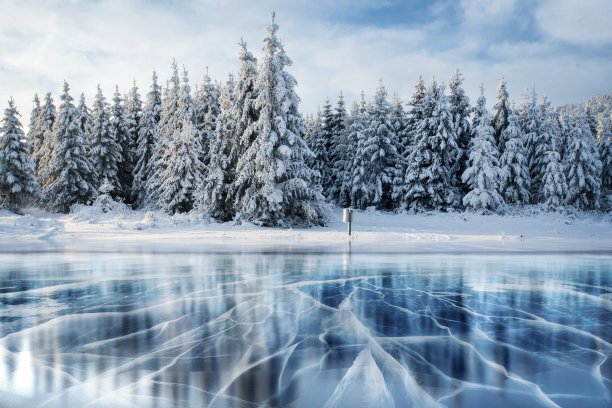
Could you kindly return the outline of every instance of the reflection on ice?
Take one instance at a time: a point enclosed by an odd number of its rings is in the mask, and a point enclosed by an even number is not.
[[[246,407],[250,406],[333,407],[488,407],[492,406],[593,407],[612,406],[612,255],[439,256],[275,254],[228,255],[67,255],[0,255],[0,407]]]

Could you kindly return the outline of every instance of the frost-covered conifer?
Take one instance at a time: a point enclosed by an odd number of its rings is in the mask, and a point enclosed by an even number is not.
[[[333,185],[332,152],[333,141],[334,135],[333,130],[333,111],[329,100],[327,97],[325,103],[321,112],[318,116],[320,123],[320,131],[316,133],[317,139],[314,141],[312,150],[315,155],[312,168],[320,174],[318,180],[322,188],[322,192],[326,198],[331,199],[331,189]]]
[[[456,69],[449,83],[449,109],[451,116],[453,127],[457,137],[457,146],[459,150],[459,158],[458,181],[467,167],[471,134],[471,128],[468,119],[471,112],[470,102],[462,87],[463,82],[463,78],[457,69]]]
[[[594,113],[590,102],[587,102],[584,107],[584,116],[593,137],[596,137],[597,133],[597,129],[598,123],[597,119]]]
[[[331,150],[331,158],[332,176],[333,184],[331,188],[330,195],[335,202],[344,207],[348,204],[349,196],[345,194],[341,196],[343,190],[346,194],[347,189],[343,186],[346,178],[345,174],[353,158],[350,155],[348,143],[348,135],[346,126],[347,122],[347,118],[344,100],[342,93],[340,93],[333,115],[332,122],[332,132],[333,136]]]
[[[146,185],[153,168],[151,160],[157,137],[157,128],[161,112],[161,88],[157,82],[157,74],[153,72],[151,88],[147,96],[146,105],[140,118],[138,136],[136,143],[136,164],[134,169],[132,189],[132,195],[136,206],[141,207],[147,202],[147,192]]]
[[[426,87],[420,75],[415,86],[415,91],[409,103],[409,109],[407,121],[408,135],[408,146],[414,146],[417,142],[417,127],[421,120],[423,120],[425,114],[423,105],[426,94]],[[406,157],[410,154],[406,153]],[[406,150],[412,150],[411,148]]]
[[[0,125],[0,206],[15,211],[22,207],[38,196],[38,188],[34,172],[34,164],[28,154],[31,148],[24,134],[21,123],[18,118],[19,114],[12,98],[8,102],[8,107],[4,112],[4,116]]]
[[[210,161],[203,182],[198,188],[195,199],[195,204],[197,209],[207,215],[221,221],[230,221],[234,216],[234,211],[231,194],[231,187],[235,178],[236,162],[232,156],[237,140],[235,129],[236,119],[234,115],[234,98],[233,94],[235,85],[233,77],[231,74],[226,84],[221,90],[220,103],[221,112],[217,118],[215,133],[210,145]]]
[[[602,210],[607,211],[611,209],[612,205],[612,132],[609,126],[612,126],[612,121],[607,125],[600,121],[598,127],[598,142],[597,144],[602,164],[602,182],[601,186],[602,196]]]
[[[119,164],[122,159],[121,147],[111,132],[109,107],[103,94],[99,84],[93,105],[92,120],[87,137],[88,143],[88,157],[93,169],[94,181],[92,184],[96,191],[105,178],[117,191],[121,185],[118,175]]]
[[[127,127],[127,140],[130,144],[130,152],[129,157],[124,152],[124,164],[126,159],[129,159],[129,165],[125,167],[125,171],[130,170],[129,178],[126,174],[126,180],[129,185],[129,197],[126,196],[127,201],[132,202],[136,199],[137,195],[133,190],[133,183],[136,165],[138,160],[137,151],[137,144],[140,128],[140,124],[142,116],[142,103],[135,79],[133,85],[125,100],[125,123]]]
[[[503,76],[502,76],[499,81],[497,96],[498,101],[493,108],[494,114],[492,125],[494,129],[494,138],[498,147],[500,154],[503,155],[507,140],[503,139],[504,131],[508,126],[511,110],[509,96],[506,86],[506,82]]]
[[[548,154],[549,155],[547,167],[544,176],[544,188],[543,192],[544,196],[544,207],[550,211],[558,211],[562,210],[565,204],[565,198],[567,191],[567,185],[566,178],[561,161],[560,156],[557,151],[549,151]]]
[[[181,127],[179,120],[179,107],[181,91],[177,64],[173,60],[172,67],[172,75],[168,82],[167,88],[162,101],[161,108],[160,119],[157,128],[157,137],[150,162],[150,172],[146,182],[146,201],[143,205],[157,205],[159,194],[162,174],[168,163],[169,152],[168,147],[174,136],[174,132]]]
[[[27,135],[27,139],[30,146],[31,151],[29,153],[33,158],[34,150],[34,146],[33,144],[37,137],[39,133],[39,117],[41,112],[40,99],[36,93],[33,101],[34,105],[30,115],[30,121]]]
[[[494,130],[490,124],[489,114],[486,108],[486,101],[481,87],[481,95],[478,99],[475,111],[475,118],[474,122],[479,124],[473,129],[472,144],[467,170],[462,174],[462,181],[467,184],[469,190],[463,199],[463,204],[469,209],[482,212],[495,211],[504,203],[500,190],[501,170],[499,166],[499,155],[493,135]]]
[[[548,154],[549,151],[555,151],[557,144],[557,132],[555,123],[550,111],[550,103],[545,99],[540,107],[539,124],[537,132],[537,139],[533,142],[532,161],[530,167],[532,201],[536,203],[544,201],[544,177],[550,156]]]
[[[235,85],[234,93],[234,114],[236,119],[235,128],[235,132],[238,138],[238,142],[233,155],[237,161],[251,145],[255,139],[254,124],[257,120],[258,116],[258,112],[255,106],[255,102],[257,98],[257,90],[255,86],[257,78],[257,60],[247,49],[247,44],[241,40],[240,45],[239,59],[241,66]]]
[[[121,159],[118,163],[118,170],[117,175],[119,179],[119,184],[115,187],[116,194],[125,200],[129,200],[131,194],[132,174],[134,163],[134,141],[131,137],[126,119],[125,110],[123,104],[123,99],[119,91],[118,86],[116,86],[112,104],[109,111],[110,115],[109,122],[109,134],[120,147]]]
[[[81,92],[79,103],[77,107],[79,114],[79,120],[80,126],[84,136],[85,136],[87,142],[87,136],[89,132],[89,128],[91,125],[92,117],[90,108],[87,106],[84,94]]]
[[[531,189],[537,192],[541,182],[536,181],[534,177],[539,176],[539,167],[536,163],[536,150],[538,146],[540,138],[541,120],[541,113],[537,105],[537,96],[534,86],[531,90],[525,89],[523,96],[523,103],[520,109],[520,117],[521,129],[524,135],[527,155],[527,161],[530,169]],[[532,194],[531,198],[535,203],[538,198],[537,194]],[[547,146],[543,153],[551,149]]]
[[[501,187],[500,191],[506,203],[511,204],[525,204],[529,202],[530,181],[529,170],[525,153],[524,139],[520,128],[518,116],[511,110],[508,111],[507,124],[500,136],[500,140],[505,140],[505,149],[500,159],[501,175]]]
[[[201,183],[203,166],[199,159],[201,155],[201,149],[195,126],[188,119],[183,119],[181,126],[174,131],[173,137],[168,146],[168,160],[161,177],[158,206],[169,214],[180,212],[188,212],[193,208],[195,188]]]
[[[305,158],[312,154],[304,141],[305,127],[304,119],[298,110],[299,98],[295,92],[296,81],[284,68],[292,64],[276,34],[278,28],[272,14],[272,23],[267,30],[268,35],[264,42],[264,58],[260,66],[256,85],[258,96],[255,107],[259,112],[259,117],[254,126],[255,140],[245,153],[237,170],[236,184],[244,194],[237,198],[237,222],[247,221],[266,226],[322,225],[327,217],[322,195],[311,185],[315,172],[306,165]]]
[[[595,139],[592,134],[586,116],[581,114],[572,121],[572,129],[570,133],[570,143],[566,151],[565,166],[567,174],[568,189],[566,197],[568,205],[571,205],[578,209],[594,209],[599,208],[599,201],[601,185],[601,173],[602,167],[598,152],[595,145]]]
[[[40,185],[44,184],[45,170],[48,165],[51,158],[54,146],[54,140],[52,136],[52,128],[57,116],[57,112],[50,92],[45,95],[45,101],[41,109],[38,122],[36,135],[34,134],[31,142],[33,145],[33,159],[35,166],[35,171]]]
[[[359,208],[366,208],[370,203],[369,199],[368,178],[367,170],[369,165],[368,158],[363,152],[367,141],[366,135],[367,108],[364,94],[362,91],[361,96],[361,101],[358,109],[354,111],[349,129],[349,138],[352,142],[354,149],[353,157],[351,188],[351,206]]]
[[[113,199],[111,195],[114,189],[113,185],[109,181],[105,176],[102,181],[101,185],[98,189],[98,194],[93,205],[98,207],[105,213],[111,211],[113,206]]]
[[[195,121],[197,130],[200,138],[200,142],[204,153],[202,159],[207,165],[208,159],[208,155],[209,145],[213,137],[216,126],[216,117],[220,114],[219,97],[219,90],[217,85],[213,83],[208,73],[208,68],[206,68],[206,73],[203,79],[203,83],[196,92],[195,105]]]
[[[63,212],[68,212],[72,205],[78,203],[86,203],[95,194],[95,190],[88,181],[92,178],[93,170],[87,156],[85,147],[86,143],[79,124],[79,114],[73,103],[73,99],[69,94],[69,86],[65,81],[61,98],[62,102],[57,118],[54,123],[52,132],[49,137],[53,140],[54,148],[47,168],[43,188],[43,192],[47,206],[54,211]]]

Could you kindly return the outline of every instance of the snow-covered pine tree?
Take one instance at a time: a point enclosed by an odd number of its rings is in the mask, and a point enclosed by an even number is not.
[[[106,177],[102,181],[100,186],[98,189],[98,194],[94,202],[94,206],[96,206],[101,209],[105,213],[111,211],[113,206],[114,201],[111,195],[114,189],[114,187]]]
[[[18,118],[19,114],[12,98],[8,102],[8,106],[4,112],[4,116],[0,125],[0,206],[13,211],[17,211],[38,196],[38,187],[34,172],[34,164],[29,156],[31,147],[24,134],[21,123]]]
[[[203,166],[200,161],[201,149],[195,127],[191,121],[183,119],[180,127],[174,130],[173,137],[168,146],[168,159],[167,164],[162,173],[158,203],[159,207],[170,214],[189,211],[193,208],[195,190],[202,180],[202,172]]]
[[[61,96],[62,103],[49,138],[53,141],[54,148],[46,172],[45,182],[43,186],[43,192],[47,207],[57,212],[68,212],[72,205],[78,203],[86,203],[95,193],[93,186],[88,182],[92,177],[93,170],[86,153],[86,143],[79,124],[79,114],[69,93],[70,89],[68,83],[64,82],[63,92]]]
[[[219,90],[216,84],[212,82],[208,72],[208,66],[202,84],[196,92],[195,105],[195,122],[203,152],[202,160],[206,165],[208,162],[208,155],[209,145],[213,137],[216,126],[216,117],[220,114],[219,97]]]
[[[236,119],[235,132],[238,138],[238,142],[235,150],[232,155],[234,160],[238,160],[251,145],[255,139],[254,124],[257,120],[258,116],[258,112],[254,105],[257,98],[256,79],[257,81],[257,60],[247,49],[247,43],[241,40],[240,45],[239,59],[241,66],[235,86],[234,93],[234,114]]]
[[[87,106],[84,94],[82,92],[80,96],[79,104],[77,108],[79,115],[79,120],[80,126],[84,136],[86,137],[89,132],[89,128],[91,125],[92,117],[90,108]]]
[[[39,133],[39,118],[41,110],[40,101],[37,93],[36,93],[33,101],[34,105],[30,115],[30,121],[27,135],[27,139],[31,149],[30,154],[32,158],[34,154],[34,146],[33,144],[37,137]]]
[[[584,108],[584,116],[593,137],[596,137],[597,133],[597,127],[598,123],[597,118],[594,113],[593,115],[593,110],[590,103],[586,102]]]
[[[333,136],[331,150],[331,163],[333,184],[330,191],[332,199],[341,206],[347,206],[350,197],[347,194],[341,195],[342,190],[346,193],[347,189],[342,186],[346,178],[344,173],[347,171],[348,163],[352,161],[352,157],[349,156],[348,137],[346,126],[347,122],[347,118],[344,99],[341,91],[333,114],[332,123],[332,132]]]
[[[357,103],[353,102],[350,114],[347,118],[346,122],[345,137],[345,167],[341,174],[343,179],[339,179],[338,204],[344,207],[349,207],[353,205],[352,197],[353,175],[353,169],[355,154],[358,143],[358,138],[357,133],[363,131],[363,117],[360,115]]]
[[[157,137],[150,162],[150,172],[146,182],[146,201],[144,205],[156,206],[159,200],[159,193],[162,180],[162,174],[168,164],[168,158],[169,152],[168,147],[174,135],[175,130],[180,128],[179,116],[179,107],[181,91],[177,64],[173,60],[172,67],[172,75],[168,82],[161,106],[160,120],[157,126]]]
[[[398,155],[395,167],[392,194],[392,198],[394,201],[394,208],[398,207],[399,200],[397,200],[396,191],[400,183],[403,184],[403,176],[405,173],[407,165],[407,156],[411,149],[407,115],[400,100],[396,94],[391,101],[392,106],[392,110],[390,115],[392,124],[397,140],[397,151]]]
[[[544,176],[544,207],[550,211],[562,211],[566,201],[565,198],[567,190],[567,185],[566,178],[559,153],[555,151],[549,151],[548,154],[549,155],[547,167]]]
[[[469,157],[469,150],[471,134],[471,127],[468,119],[471,113],[470,102],[462,87],[463,79],[457,68],[449,81],[449,108],[452,120],[453,128],[457,136],[457,144],[459,151],[459,160],[458,180],[460,180],[460,176],[465,171]],[[463,194],[467,193],[462,183],[460,187]]]
[[[559,115],[559,120],[557,126],[558,131],[557,146],[556,150],[560,155],[562,164],[565,162],[565,153],[566,149],[569,144],[570,140],[569,135],[571,131],[569,109],[565,108],[567,110]]]
[[[387,92],[381,81],[377,88],[373,102],[369,109],[369,113],[364,134],[365,138],[363,148],[356,154],[362,156],[361,162],[365,164],[365,180],[366,202],[370,205],[375,205],[379,209],[389,210],[394,207],[392,199],[393,181],[395,174],[395,167],[399,160],[397,149],[398,141],[393,126],[390,115],[392,109],[387,97]]]
[[[54,146],[54,140],[52,134],[52,128],[57,116],[57,112],[50,92],[45,95],[45,101],[41,109],[38,122],[36,135],[35,133],[31,142],[33,145],[33,159],[35,166],[35,171],[40,185],[44,184],[45,180],[45,170],[48,165],[51,158]]]
[[[267,37],[264,41],[264,58],[260,66],[256,85],[258,92],[255,108],[259,111],[259,119],[254,125],[256,138],[244,155],[237,170],[236,183],[245,194],[237,198],[237,222],[247,221],[266,226],[307,226],[324,224],[326,219],[326,208],[323,197],[311,184],[316,173],[306,165],[305,158],[312,154],[303,139],[305,132],[305,122],[298,109],[299,98],[295,92],[296,81],[284,68],[292,64],[276,34],[278,27],[275,23],[273,12],[271,25],[267,29]]]
[[[161,88],[157,82],[157,75],[154,70],[153,74],[151,88],[147,96],[146,105],[140,118],[138,136],[136,144],[136,164],[134,170],[134,177],[132,187],[132,193],[134,200],[134,204],[138,207],[142,207],[147,200],[147,192],[146,185],[153,168],[151,160],[157,137],[157,128],[161,112]]]
[[[128,202],[131,195],[132,173],[134,165],[134,142],[129,131],[123,104],[123,99],[119,91],[118,86],[116,86],[112,104],[109,111],[110,115],[109,122],[109,134],[120,147],[121,159],[118,163],[118,173],[119,183],[115,189],[116,194],[124,200]]]
[[[481,87],[481,95],[476,102],[474,123],[479,124],[473,129],[472,144],[467,170],[462,174],[462,181],[468,185],[469,191],[463,198],[463,203],[468,209],[480,212],[496,212],[504,202],[500,192],[501,170],[499,166],[499,155],[493,134],[494,130],[490,124],[489,114],[486,108],[486,100],[484,96],[484,88]]]
[[[353,112],[349,129],[349,138],[354,149],[353,156],[353,162],[351,172],[352,176],[349,184],[351,189],[351,206],[362,209],[370,205],[369,196],[369,187],[367,170],[368,166],[368,157],[364,153],[366,142],[367,107],[364,94],[362,91],[359,108]]]
[[[502,76],[499,81],[497,92],[497,102],[493,108],[494,114],[492,125],[494,129],[494,136],[500,155],[503,155],[507,140],[503,140],[504,131],[508,126],[509,122],[509,118],[511,111],[509,96],[506,86],[506,82],[503,76]]]
[[[315,171],[315,175],[313,179],[313,184],[318,185],[323,193],[322,184],[322,177],[321,168],[325,166],[323,163],[327,154],[325,150],[325,142],[323,135],[321,116],[320,109],[314,115],[311,121],[307,126],[308,126],[305,136],[305,140],[311,151],[312,155],[305,158],[307,165]]]
[[[317,135],[319,139],[315,144],[315,150],[312,152],[315,153],[313,169],[319,172],[320,176],[319,180],[321,185],[324,196],[329,200],[331,199],[331,189],[333,185],[333,169],[332,150],[334,135],[333,113],[329,99],[327,97],[323,109],[319,116],[321,127],[320,131]]]
[[[539,108],[540,110],[537,134],[537,139],[532,139],[533,146],[532,157],[532,161],[530,165],[531,191],[531,198],[534,203],[544,202],[544,177],[550,156],[548,154],[549,151],[555,151],[557,144],[557,132],[553,117],[551,115],[550,104],[545,97],[542,104]]]
[[[409,108],[407,120],[408,136],[408,146],[412,146],[416,145],[418,137],[417,136],[417,127],[421,120],[423,120],[425,114],[423,105],[426,94],[426,88],[421,76],[419,76],[417,83],[415,86],[415,91],[409,103]],[[406,148],[405,153],[405,157],[409,156],[411,149]]]
[[[135,79],[133,81],[133,85],[125,99],[125,123],[127,127],[127,136],[126,140],[130,142],[130,153],[128,157],[124,154],[124,163],[127,157],[129,161],[129,166],[126,166],[125,170],[130,170],[130,176],[125,178],[130,185],[129,197],[126,196],[126,201],[133,203],[137,196],[133,189],[133,183],[136,165],[138,160],[137,153],[137,144],[142,114],[142,103]]]
[[[505,149],[500,159],[501,175],[501,187],[500,191],[506,203],[511,204],[525,204],[529,202],[530,181],[529,170],[525,153],[524,139],[520,128],[518,116],[511,109],[507,111],[507,125],[502,131],[499,140],[505,140]]]
[[[121,146],[115,139],[111,132],[109,106],[102,92],[100,85],[98,85],[96,95],[94,100],[91,125],[87,136],[88,144],[88,157],[93,169],[94,182],[92,184],[97,191],[105,178],[117,191],[121,185],[118,175],[119,164],[122,159]]]
[[[572,129],[570,133],[570,143],[566,150],[565,167],[567,174],[568,189],[566,197],[568,205],[571,205],[578,209],[582,209],[586,210],[599,208],[599,203],[601,184],[601,173],[602,167],[598,152],[595,145],[595,139],[592,134],[585,114],[573,118],[572,122]]]
[[[534,86],[530,91],[526,88],[523,94],[523,103],[520,109],[520,119],[521,129],[524,134],[527,160],[530,169],[531,189],[532,192],[537,191],[541,183],[534,180],[539,174],[539,168],[536,164],[536,151],[540,137],[539,132],[541,127],[541,123],[540,111],[537,105],[537,95]],[[537,202],[538,197],[536,193],[531,195],[532,202]],[[551,149],[547,146],[544,152]]]
[[[228,81],[221,91],[220,102],[221,111],[216,121],[215,133],[210,145],[210,161],[203,182],[197,188],[195,199],[195,207],[206,215],[223,222],[230,221],[235,216],[231,196],[231,187],[235,178],[236,162],[231,156],[237,141],[237,135],[234,128],[236,123],[233,94],[235,85],[233,77],[230,73]]]
[[[602,164],[602,181],[601,185],[602,197],[602,211],[609,211],[612,207],[612,131],[610,127],[612,124],[611,120],[607,125],[601,121],[599,121],[598,128],[598,142],[597,144]]]

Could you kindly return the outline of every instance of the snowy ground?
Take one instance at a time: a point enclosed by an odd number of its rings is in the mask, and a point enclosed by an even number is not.
[[[0,210],[0,252],[33,251],[168,252],[240,252],[263,251],[382,252],[447,252],[580,251],[612,251],[612,215],[540,213],[534,210],[523,211],[520,215],[479,215],[468,213],[440,213],[420,215],[384,213],[372,211],[355,211],[352,238],[347,237],[346,224],[341,223],[341,209],[335,208],[330,226],[308,229],[289,229],[261,228],[256,226],[210,223],[190,215],[170,217],[162,213],[121,209],[105,214],[93,207],[81,207],[69,215],[46,213],[36,209],[29,209],[21,216]]]

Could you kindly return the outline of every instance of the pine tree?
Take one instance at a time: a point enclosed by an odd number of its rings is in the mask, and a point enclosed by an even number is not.
[[[0,207],[4,207],[10,210],[17,211],[38,196],[38,188],[34,172],[34,164],[28,154],[31,147],[24,134],[21,123],[18,118],[19,114],[12,98],[8,102],[8,107],[5,111],[0,127]]]
[[[200,138],[200,142],[203,150],[203,155],[202,159],[206,165],[209,159],[208,155],[209,145],[213,137],[216,126],[216,119],[220,112],[219,99],[219,90],[215,83],[213,83],[208,73],[208,68],[206,68],[206,73],[203,79],[203,83],[197,91],[195,103],[195,121],[197,130]]]
[[[482,212],[496,211],[504,202],[499,192],[500,186],[501,170],[499,166],[499,155],[493,135],[494,130],[490,124],[489,114],[486,108],[486,101],[484,95],[484,90],[481,86],[481,95],[478,99],[475,111],[475,118],[474,122],[479,124],[473,129],[472,144],[468,167],[462,176],[462,181],[468,185],[470,191],[463,197],[463,204],[469,209]]]
[[[565,204],[565,198],[567,191],[567,185],[566,178],[561,161],[560,156],[556,151],[549,151],[548,153],[549,157],[547,161],[548,162],[544,178],[544,207],[550,211],[561,211]]]
[[[118,170],[117,175],[119,179],[119,184],[115,187],[116,194],[124,200],[128,201],[131,194],[132,174],[134,163],[134,141],[131,137],[126,119],[125,110],[123,104],[123,99],[119,91],[118,86],[116,86],[112,104],[110,108],[109,129],[110,135],[120,147],[121,159],[118,163]]]
[[[111,132],[109,107],[103,94],[100,85],[98,85],[93,107],[92,120],[88,135],[88,157],[93,169],[94,181],[92,185],[97,190],[105,179],[113,186],[115,191],[119,189],[121,185],[118,174],[119,170],[119,164],[122,159],[121,147]]]
[[[217,118],[215,133],[210,145],[210,162],[203,182],[198,189],[196,196],[196,208],[207,215],[223,222],[230,221],[235,216],[231,198],[231,187],[235,178],[235,170],[236,161],[231,159],[232,153],[237,142],[237,137],[234,129],[236,122],[234,107],[234,98],[233,94],[235,85],[233,77],[231,74],[226,84],[222,89],[220,99],[221,112]]]
[[[196,130],[192,122],[183,119],[180,127],[176,129],[168,147],[168,160],[167,165],[161,175],[161,180],[158,206],[169,214],[174,214],[180,212],[188,212],[193,208],[195,188],[201,183],[203,165],[199,159],[201,155],[201,149]]]
[[[32,135],[33,151],[33,158],[35,166],[35,171],[40,184],[43,184],[46,171],[53,152],[54,142],[52,135],[52,129],[57,116],[57,112],[50,92],[45,95],[45,102],[41,109],[37,126],[37,133]]]
[[[529,202],[530,179],[525,150],[523,134],[520,129],[518,116],[510,109],[508,112],[508,122],[500,136],[500,140],[505,140],[505,149],[500,159],[501,175],[501,189],[502,195],[506,203],[511,204],[525,204]]]
[[[499,152],[503,155],[506,143],[508,140],[503,139],[504,134],[504,130],[508,127],[511,110],[509,96],[506,86],[506,82],[503,76],[500,79],[497,92],[497,97],[498,101],[494,107],[494,116],[492,125],[494,129],[494,138],[498,147]]]
[[[586,116],[581,114],[572,120],[572,129],[570,133],[570,144],[567,149],[565,166],[567,173],[568,190],[567,193],[567,204],[571,205],[578,209],[594,209],[599,208],[599,201],[601,185],[601,161],[595,145],[595,139],[592,134]]]
[[[550,112],[550,104],[545,97],[541,106],[540,104],[540,110],[537,137],[533,142],[532,161],[530,167],[532,202],[544,202],[544,177],[550,156],[547,153],[555,150],[557,145],[557,134],[556,127]]]
[[[135,169],[138,159],[137,154],[138,140],[142,115],[142,104],[135,79],[133,85],[125,100],[125,122],[127,129],[127,136],[126,140],[129,144],[129,154],[124,154],[124,165],[128,159],[128,165],[123,169],[130,172],[129,176],[125,174],[125,181],[129,187],[130,196],[126,196],[126,201],[133,203],[137,196],[133,189],[133,184]]]
[[[352,157],[349,156],[348,137],[346,126],[347,118],[344,100],[342,93],[340,93],[332,119],[332,132],[333,136],[331,150],[331,163],[333,184],[330,191],[330,195],[335,202],[344,207],[348,204],[349,196],[345,193],[349,190],[343,185],[346,179],[345,174],[349,162],[352,162]]]
[[[361,92],[361,101],[359,107],[353,114],[351,121],[352,123],[349,128],[349,137],[354,147],[351,184],[351,206],[363,209],[370,205],[369,194],[369,189],[367,169],[369,165],[367,156],[364,152],[366,141],[366,131],[367,109],[364,92]]]
[[[32,151],[29,152],[32,157],[34,153],[34,142],[38,136],[39,132],[39,123],[41,110],[40,101],[38,94],[35,94],[33,102],[34,106],[31,112],[30,117],[30,121],[27,135],[27,139],[29,144]]]
[[[612,206],[612,131],[610,128],[612,121],[606,126],[601,120],[598,126],[598,142],[597,144],[602,164],[602,178],[601,189],[603,198],[602,201],[602,210],[609,211]]]
[[[537,202],[541,184],[541,180],[535,180],[535,178],[540,176],[540,168],[536,162],[536,153],[540,138],[539,134],[541,126],[541,122],[540,111],[537,106],[537,97],[534,86],[530,91],[526,88],[523,94],[523,103],[520,110],[520,117],[521,129],[524,135],[527,155],[527,161],[530,169],[531,189],[532,194],[531,198],[533,202]],[[539,150],[544,153],[550,150],[547,145],[545,150]]]
[[[588,101],[584,107],[584,116],[593,137],[596,137],[597,133],[597,129],[598,123],[597,119],[595,115],[592,111],[591,105]]]
[[[159,122],[157,126],[157,137],[150,162],[150,173],[146,183],[146,199],[145,206],[155,206],[159,201],[159,193],[162,180],[162,174],[168,163],[168,159],[169,152],[168,147],[174,135],[174,132],[181,127],[179,120],[179,107],[181,90],[177,64],[173,60],[172,67],[172,75],[170,79],[162,102]]]
[[[89,128],[91,125],[92,120],[91,111],[86,103],[85,97],[83,93],[81,93],[78,107],[77,108],[79,115],[79,123],[84,136],[86,136],[89,132]]]
[[[467,167],[471,134],[471,128],[468,119],[471,112],[470,102],[462,87],[463,82],[463,78],[457,69],[456,69],[449,83],[449,108],[454,131],[457,138],[457,144],[459,151],[458,165],[459,165],[458,174],[458,181]],[[468,191],[463,191],[464,195]]]
[[[292,64],[276,34],[278,27],[274,22],[274,13],[272,13],[272,24],[267,28],[268,35],[264,42],[264,58],[260,66],[256,86],[259,92],[255,107],[259,112],[259,117],[254,130],[256,138],[244,155],[237,170],[236,185],[248,185],[241,189],[245,194],[237,199],[237,222],[247,221],[266,226],[321,225],[326,221],[325,209],[322,195],[311,185],[315,172],[306,165],[305,158],[312,154],[303,140],[305,129],[304,120],[298,110],[299,98],[295,92],[296,81],[284,68]]]
[[[134,199],[134,203],[137,207],[141,207],[147,202],[147,191],[146,186],[153,169],[151,160],[157,137],[157,127],[160,120],[161,108],[161,88],[157,82],[157,76],[154,70],[153,74],[151,88],[147,96],[146,105],[140,118],[138,136],[136,144],[136,157],[137,161],[134,169],[132,189],[132,194]]]
[[[85,147],[86,143],[79,125],[79,114],[73,103],[73,99],[69,94],[69,86],[65,81],[61,97],[62,103],[51,133],[49,139],[53,141],[52,157],[50,158],[43,187],[43,193],[48,207],[53,210],[67,213],[72,205],[78,203],[86,203],[95,194],[95,190],[88,181],[91,177],[93,170],[87,157]]]
[[[329,99],[326,99],[322,112],[319,116],[321,125],[321,128],[318,136],[320,140],[316,143],[317,147],[315,154],[313,169],[319,172],[320,176],[319,180],[325,197],[331,200],[331,189],[333,185],[332,167],[333,161],[331,157],[334,135],[333,113]]]

